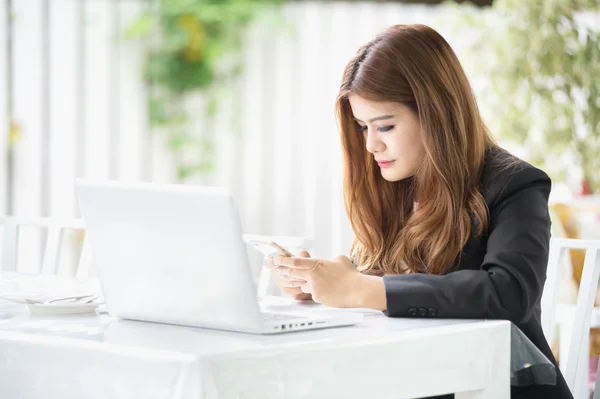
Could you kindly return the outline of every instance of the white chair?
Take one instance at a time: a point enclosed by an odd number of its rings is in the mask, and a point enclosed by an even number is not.
[[[3,231],[1,266],[0,269],[7,271],[17,272],[19,240],[19,229],[26,227],[38,228],[46,233],[45,245],[41,262],[39,269],[39,273],[44,274],[58,274],[59,256],[65,229],[80,230],[84,230],[84,222],[80,219],[64,219],[37,217],[31,218],[12,216],[0,217],[0,225]],[[70,275],[74,277],[87,277],[90,272],[90,253],[88,241],[84,236],[82,248],[77,267],[70,271]]]
[[[574,307],[560,309],[562,322],[560,353],[560,368],[570,389],[576,399],[589,397],[587,381],[588,372],[589,334],[594,305],[600,274],[600,240],[556,239],[551,240],[546,282],[541,302],[542,310],[542,327],[548,341],[553,343],[557,311],[557,294],[560,286],[565,257],[569,249],[578,249],[585,250],[585,258],[582,277],[576,304]],[[565,328],[568,324],[563,320],[571,320],[570,328]]]

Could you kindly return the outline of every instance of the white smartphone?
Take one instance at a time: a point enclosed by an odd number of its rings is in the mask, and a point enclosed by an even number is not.
[[[251,245],[266,256],[272,256],[279,255],[293,257],[294,255],[288,250],[274,241],[266,241],[254,239],[247,242]]]

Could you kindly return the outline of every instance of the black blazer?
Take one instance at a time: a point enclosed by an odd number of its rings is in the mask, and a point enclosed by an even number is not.
[[[490,212],[490,220],[488,232],[481,238],[471,237],[464,248],[458,264],[450,266],[452,271],[444,275],[413,274],[384,276],[387,304],[387,316],[392,317],[418,317],[488,319],[504,319],[512,321],[551,361],[556,362],[542,331],[540,302],[547,269],[551,223],[548,210],[548,199],[551,188],[551,181],[547,174],[501,149],[497,148],[488,151],[481,181],[481,190]],[[512,387],[511,398],[544,399],[572,399],[572,396],[557,366],[557,385],[550,386]]]

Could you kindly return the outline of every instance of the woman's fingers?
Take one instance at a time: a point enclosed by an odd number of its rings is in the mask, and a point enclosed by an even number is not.
[[[297,294],[291,295],[295,300],[300,300],[304,301],[313,299],[312,298],[312,295],[309,293],[304,293],[298,288],[294,289],[299,291],[298,292]]]
[[[307,282],[303,280],[287,279],[277,276],[273,278],[275,282],[278,287],[284,289],[298,289],[307,283]]]
[[[302,250],[298,252],[298,256],[301,257],[306,257],[310,258],[311,256],[309,252],[305,250]]]
[[[275,264],[275,256],[271,256],[266,259],[265,263],[270,269],[274,269],[280,266]],[[305,250],[300,250],[302,251],[299,251],[297,256],[303,258],[310,258],[311,256],[309,252]]]
[[[282,281],[281,285],[287,288],[298,288],[303,286],[307,284],[306,283],[305,281],[301,281],[295,280],[297,281]]]
[[[274,274],[277,274],[278,278],[284,281],[297,281],[306,282],[306,280],[301,278],[295,277],[288,274],[289,269],[284,267],[276,267],[273,271]]]
[[[272,257],[268,257],[265,262],[266,265],[271,269],[277,268],[276,267],[274,263],[274,258]]]
[[[277,286],[287,295],[297,300],[310,300],[312,297],[310,293],[306,293],[307,280],[305,280],[288,274],[289,268],[279,266],[275,264],[274,257],[268,257],[265,263],[271,270],[273,279]],[[298,258],[310,258],[310,253],[305,250],[300,250],[297,255]]]
[[[276,266],[285,266],[289,268],[302,269],[309,270],[313,269],[318,261],[317,259],[298,257],[291,257],[277,256],[272,260]]]

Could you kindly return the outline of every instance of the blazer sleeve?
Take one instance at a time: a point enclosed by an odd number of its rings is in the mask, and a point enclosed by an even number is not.
[[[514,173],[490,207],[490,220],[486,253],[479,270],[461,270],[442,275],[413,274],[384,276],[387,304],[387,315],[391,317],[418,317],[506,319],[518,324],[529,319],[536,304],[541,297],[546,275],[549,247],[551,222],[548,211],[548,201],[551,185],[549,177],[542,171],[529,166]]]

